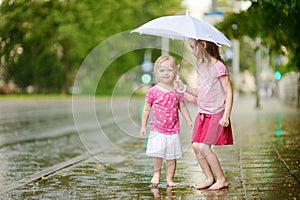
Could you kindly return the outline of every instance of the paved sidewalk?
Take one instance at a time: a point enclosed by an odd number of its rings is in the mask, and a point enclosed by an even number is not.
[[[152,160],[145,155],[145,147],[141,140],[130,135],[137,135],[139,130],[138,119],[136,126],[130,126],[132,119],[128,117],[117,122],[118,127],[113,123],[109,123],[101,128],[107,137],[119,137],[125,134],[121,128],[128,128],[125,140],[121,140],[117,143],[111,142],[108,146],[95,145],[99,152],[92,155],[83,154],[59,164],[43,170],[31,169],[35,173],[15,183],[8,189],[0,195],[0,199],[87,199],[179,199],[183,200],[200,199],[206,199],[263,200],[293,200],[300,199],[300,170],[299,166],[300,160],[300,111],[283,105],[274,99],[262,99],[260,109],[255,109],[255,97],[241,97],[235,100],[232,116],[232,121],[235,145],[217,147],[213,148],[219,157],[226,176],[230,183],[230,187],[219,191],[197,190],[192,187],[203,182],[204,176],[198,165],[190,145],[191,131],[183,121],[181,135],[184,152],[184,157],[178,160],[177,169],[174,180],[180,184],[173,188],[167,187],[164,179],[165,175],[164,168],[162,172],[161,183],[158,188],[153,189],[149,188],[152,175]],[[86,132],[86,143],[97,141],[101,139],[98,128],[96,132]],[[58,149],[54,140],[47,140],[47,144],[54,149]],[[195,116],[195,106],[190,105],[191,113]],[[38,145],[37,141],[29,145]],[[142,103],[142,99],[134,104]],[[71,137],[73,141],[77,133]],[[23,180],[28,180],[27,182],[19,183]],[[81,148],[81,144],[75,148]]]
[[[232,120],[235,144],[232,146],[215,147],[214,150],[219,157],[223,168],[227,177],[230,182],[230,188],[214,192],[206,190],[198,191],[199,196],[205,196],[209,199],[264,199],[269,200],[300,199],[300,169],[299,165],[300,161],[300,112],[295,109],[284,106],[274,99],[266,99],[262,100],[261,109],[255,109],[255,99],[251,97],[240,97],[235,103],[232,115]],[[185,157],[179,161],[177,174],[186,173],[187,179],[198,184],[205,178],[196,162],[191,149],[185,153]],[[186,171],[186,165],[192,166],[191,171]],[[180,172],[181,165],[185,165]]]

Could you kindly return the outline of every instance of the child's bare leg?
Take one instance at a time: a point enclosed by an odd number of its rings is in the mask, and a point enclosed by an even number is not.
[[[209,187],[213,184],[214,180],[214,177],[210,166],[205,157],[211,151],[210,146],[205,144],[199,143],[193,143],[192,146],[198,162],[200,164],[201,168],[205,175],[206,179],[202,184],[197,187],[197,189],[204,189]]]
[[[151,182],[154,186],[155,185],[159,184],[160,174],[161,176],[161,171],[163,160],[163,158],[155,157],[153,159],[153,168],[154,172],[152,180],[151,178]]]
[[[172,187],[177,185],[177,184],[173,182],[173,178],[175,173],[176,167],[177,162],[175,158],[174,160],[167,160],[166,165],[166,173],[167,185]]]
[[[201,168],[205,175],[206,179],[203,183],[198,186],[197,189],[205,189],[211,186],[214,182],[214,177],[212,173],[211,169],[208,163],[205,158],[203,159],[199,161],[198,161],[201,167]]]
[[[206,159],[211,167],[211,168],[215,175],[217,180],[216,181],[216,182],[208,188],[211,190],[217,190],[228,187],[229,184],[225,177],[219,161],[218,158],[214,152],[210,152],[209,155],[207,155]]]

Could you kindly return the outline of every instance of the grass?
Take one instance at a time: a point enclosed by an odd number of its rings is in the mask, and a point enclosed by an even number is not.
[[[19,100],[34,99],[38,100],[55,99],[72,99],[73,97],[73,95],[69,94],[11,94],[7,95],[0,95],[0,101],[3,100]],[[95,98],[111,98],[111,95],[95,95]],[[135,97],[144,97],[145,95],[146,94],[142,94],[136,93],[132,95]],[[94,97],[94,95],[81,95],[75,97],[83,97],[81,98],[90,97]],[[116,97],[128,97],[128,95],[113,95]]]
[[[72,98],[72,95],[53,94],[12,94],[8,95],[0,95],[0,100],[18,99],[50,99],[57,99],[57,98],[61,99],[65,99]]]

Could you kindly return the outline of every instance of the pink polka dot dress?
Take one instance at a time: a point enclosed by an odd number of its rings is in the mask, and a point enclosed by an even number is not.
[[[175,90],[168,92],[161,91],[157,86],[153,86],[155,87],[150,88],[146,96],[146,102],[151,103],[151,120],[149,128],[150,132],[148,140],[146,155],[153,157],[158,157],[170,160],[181,158],[183,155],[179,131],[180,132],[179,116],[178,115],[179,103],[184,100],[184,95],[181,93],[179,93]]]
[[[158,87],[154,86],[155,87],[150,88],[146,96],[146,102],[152,104],[151,112],[152,120],[150,123],[150,131],[156,131],[165,134],[175,134],[179,133],[180,128],[178,112],[179,106],[179,101],[183,101],[184,99],[184,94],[176,92],[176,90],[175,90],[168,92],[161,91]]]

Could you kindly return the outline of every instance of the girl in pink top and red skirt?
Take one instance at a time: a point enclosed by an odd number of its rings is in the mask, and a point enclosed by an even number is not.
[[[233,94],[227,69],[219,53],[219,49],[218,45],[212,42],[200,40],[189,39],[189,45],[197,61],[198,88],[195,89],[183,84],[181,81],[175,81],[175,87],[181,92],[186,92],[197,97],[198,113],[195,121],[192,139],[192,146],[196,157],[205,175],[206,179],[201,185],[197,186],[197,189],[205,189],[216,190],[228,187],[229,183],[225,177],[218,158],[216,154],[211,149],[211,145],[232,145],[233,141],[232,130],[230,121],[230,117],[233,101]]]

